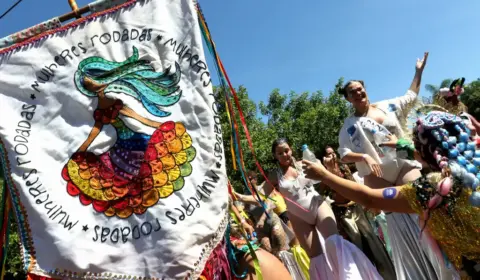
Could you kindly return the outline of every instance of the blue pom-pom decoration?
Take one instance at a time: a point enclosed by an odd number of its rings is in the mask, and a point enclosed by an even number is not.
[[[480,207],[480,192],[473,192],[469,199],[470,204],[475,207]]]
[[[464,157],[468,160],[471,160],[473,158],[474,154],[472,151],[466,150],[468,151],[466,151],[463,153]]]
[[[468,163],[466,166],[466,168],[469,173],[476,174],[478,173],[478,169],[472,164]]]
[[[480,158],[476,157],[474,158],[473,158],[472,162],[475,166],[479,167],[480,165]]]
[[[463,156],[459,155],[457,158],[457,162],[461,165],[465,166],[467,164],[467,160]]]
[[[461,153],[463,153],[464,152],[466,147],[465,143],[461,142],[457,144],[457,150]]]
[[[443,149],[448,150],[449,149],[449,145],[448,142],[444,141],[442,141],[442,145]]]
[[[472,189],[475,190],[476,190],[476,189],[480,184],[480,180],[477,178],[475,178],[472,185]]]
[[[459,140],[462,142],[468,142],[469,139],[469,135],[467,133],[463,132],[461,132],[459,136]]]
[[[451,147],[456,146],[454,145],[458,142],[457,141],[456,137],[452,137],[454,136],[448,138],[448,142]]]
[[[475,152],[476,148],[476,144],[473,142],[469,142],[467,145],[466,150],[470,150],[469,151]]]
[[[443,128],[440,128],[440,130],[445,137],[449,137],[449,134],[447,130]]]
[[[476,150],[475,153],[475,157],[480,157],[480,150]]]
[[[463,183],[464,183],[466,187],[472,187],[473,183],[474,183],[475,179],[477,179],[475,175],[471,173],[466,173],[465,175],[464,173],[463,179]]]
[[[464,170],[465,169],[456,162],[450,160],[448,163],[449,166],[451,171],[452,175],[456,177],[462,177],[462,170]]]
[[[449,157],[450,159],[454,159],[457,158],[457,157],[459,154],[458,150],[455,148],[451,149],[450,149],[448,153],[449,153]]]

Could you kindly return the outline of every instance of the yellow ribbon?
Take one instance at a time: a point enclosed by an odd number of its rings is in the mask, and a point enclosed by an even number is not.
[[[296,245],[291,248],[291,250],[298,265],[300,269],[304,275],[305,279],[310,280],[309,271],[310,263],[310,259],[305,251],[301,246],[297,245]]]
[[[255,251],[248,240],[249,240],[247,236],[246,237],[246,232],[241,223],[239,223],[238,219],[235,214],[231,211],[232,216],[236,224],[242,225],[241,228],[241,233],[243,238],[247,241],[247,245],[249,249],[251,255],[253,259],[253,263],[255,271],[255,275],[257,276],[257,280],[263,280],[263,276],[261,270],[258,258],[255,252]]]

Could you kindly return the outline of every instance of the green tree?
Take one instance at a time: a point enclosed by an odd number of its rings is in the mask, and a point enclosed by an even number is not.
[[[267,123],[269,130],[276,131],[276,135],[288,138],[292,145],[292,148],[298,153],[302,144],[308,144],[311,149],[317,153],[321,153],[326,145],[332,145],[334,148],[338,146],[338,134],[342,124],[342,120],[346,118],[351,112],[350,106],[338,92],[343,84],[343,79],[339,79],[327,98],[320,90],[313,93],[306,92],[299,94],[292,92],[287,95],[282,95],[277,88],[271,93],[267,104],[260,102],[261,113],[269,119]]]
[[[240,106],[244,115],[246,124],[255,148],[255,153],[260,163],[268,162],[269,154],[267,146],[269,142],[273,141],[275,136],[273,131],[269,130],[265,123],[260,119],[256,103],[249,98],[247,89],[241,86],[236,90]],[[215,87],[214,92],[216,96],[219,108],[222,127],[222,132],[226,163],[228,177],[233,186],[237,191],[241,191],[245,185],[242,179],[240,168],[237,163],[237,170],[233,170],[233,160],[231,151],[232,143],[232,139],[231,135],[232,127],[228,118],[225,100],[225,93],[223,88]],[[229,117],[235,118],[237,125],[237,129],[240,141],[239,146],[242,152],[246,171],[251,170],[256,170],[255,161],[248,144],[245,132],[243,128],[239,113],[232,97],[230,98],[234,113]]]
[[[7,255],[7,259],[5,267],[5,279],[25,279],[26,276],[23,270],[22,260],[20,252],[20,240],[18,232],[18,228],[17,224],[13,215],[12,214],[9,224],[9,229]],[[0,187],[1,185],[0,195],[3,195],[4,190],[5,186],[3,173],[3,169],[0,164]],[[0,215],[4,216],[2,212]]]
[[[9,242],[7,254],[7,260],[5,268],[5,279],[26,279],[26,275],[23,269],[22,257],[19,250],[20,246],[20,238],[18,232],[18,226],[15,220],[11,218],[9,228]]]
[[[257,159],[265,171],[270,170],[275,166],[271,154],[271,144],[277,137],[287,137],[298,154],[302,144],[308,144],[313,151],[322,152],[326,144],[337,148],[338,142],[338,133],[344,118],[348,116],[350,109],[349,105],[338,92],[343,84],[343,79],[339,79],[334,88],[326,98],[321,91],[297,93],[282,94],[279,89],[274,89],[270,94],[267,103],[260,102],[259,107],[249,98],[247,89],[242,86],[238,87],[237,94],[253,144]],[[236,190],[241,191],[245,185],[241,175],[240,168],[237,163],[237,170],[233,170],[233,162],[231,150],[231,125],[228,119],[225,101],[225,91],[217,86],[214,90],[218,102],[221,121],[228,178]],[[249,147],[244,130],[241,123],[239,114],[232,97],[230,97],[239,133],[240,143],[246,170],[257,170],[254,158]]]
[[[478,80],[473,81],[465,86],[465,91],[464,92],[460,97],[461,101],[466,105],[468,109],[468,113],[475,117],[478,120],[480,120],[480,79],[476,79]]]

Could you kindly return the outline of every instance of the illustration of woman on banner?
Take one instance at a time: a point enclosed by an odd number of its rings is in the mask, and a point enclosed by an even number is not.
[[[170,121],[159,123],[139,114],[118,99],[111,96],[123,94],[136,98],[150,114],[156,117],[166,117],[171,114],[163,108],[176,104],[182,96],[178,85],[181,75],[180,66],[176,63],[173,73],[169,67],[163,72],[156,72],[148,60],[140,60],[138,50],[133,46],[133,55],[122,62],[113,62],[100,57],[89,57],[80,62],[74,78],[77,89],[86,96],[98,99],[98,105],[93,114],[95,123],[86,140],[71,157],[62,171],[63,178],[68,181],[67,190],[70,195],[77,196],[83,205],[92,205],[95,210],[108,216],[129,217],[133,214],[142,214],[161,199],[167,197],[184,186],[184,178],[192,173],[191,161],[195,158],[196,152],[192,144],[192,140],[182,123]],[[89,147],[106,125],[111,125],[115,128],[117,136],[115,144],[106,152],[98,154],[89,151]],[[124,122],[122,118],[132,118],[144,125],[155,129],[153,134],[149,135],[135,131]]]

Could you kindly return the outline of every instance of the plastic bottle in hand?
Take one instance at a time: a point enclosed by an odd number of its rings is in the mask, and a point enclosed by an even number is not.
[[[320,162],[315,156],[313,152],[311,152],[306,144],[302,145],[302,150],[303,154],[302,156],[303,160],[307,160],[311,162],[318,163]],[[320,181],[315,180],[311,180],[313,184],[316,184],[320,182]]]
[[[379,156],[382,161],[390,161],[396,158],[396,150],[392,148],[380,145],[382,144],[389,141],[388,135],[384,132],[375,130],[372,130],[374,141],[376,145],[380,150],[381,151],[377,151]]]
[[[319,160],[315,157],[314,153],[309,150],[308,145],[304,144],[303,146],[302,144],[302,150],[303,154],[302,158],[311,162],[319,162]]]

